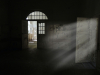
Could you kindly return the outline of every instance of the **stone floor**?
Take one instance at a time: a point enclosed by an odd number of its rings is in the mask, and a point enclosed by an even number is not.
[[[65,56],[55,56],[60,52],[56,51],[52,53],[51,51],[47,50],[31,49],[27,49],[29,50],[22,50],[16,51],[4,52],[0,53],[0,75],[100,75],[98,71],[96,69],[95,64],[94,66],[91,62],[89,63],[84,63],[76,64],[73,62],[74,58],[70,58],[72,59],[70,61],[64,58],[68,56],[63,55]]]
[[[28,43],[28,47],[31,49],[33,49],[37,48],[37,41],[32,41]]]

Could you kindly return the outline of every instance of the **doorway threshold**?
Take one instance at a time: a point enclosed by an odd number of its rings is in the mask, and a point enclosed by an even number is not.
[[[28,42],[31,43],[35,43],[33,42]]]

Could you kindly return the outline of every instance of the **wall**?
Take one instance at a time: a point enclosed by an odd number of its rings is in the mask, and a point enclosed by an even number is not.
[[[12,51],[16,50],[20,50],[22,47],[22,43],[21,45],[22,41],[22,23],[21,18],[20,5],[19,7],[18,1],[15,1],[9,0],[8,7],[9,10],[8,15],[9,16],[8,19],[10,30],[10,40],[9,38],[10,42],[10,46],[9,50],[14,50]],[[16,9],[16,4],[18,7]],[[18,5],[17,5],[17,4],[18,4]]]
[[[0,51],[3,51],[3,48],[5,51],[6,46],[8,49],[10,45],[9,44],[9,40],[10,36],[9,33],[10,33],[8,19],[8,11],[7,2],[5,1],[0,1],[0,49],[1,47]]]
[[[87,62],[96,62],[97,47],[97,38],[98,28],[97,30],[98,26],[98,18],[82,18],[78,17],[77,19],[77,23],[76,38],[76,60],[75,58],[76,63]]]

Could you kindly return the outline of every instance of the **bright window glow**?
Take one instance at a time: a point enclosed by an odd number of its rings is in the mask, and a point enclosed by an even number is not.
[[[39,32],[39,34],[45,34],[45,23],[39,23],[39,28],[38,26]]]
[[[33,40],[31,39],[36,40],[37,40],[37,21],[28,21],[28,34],[29,40]]]
[[[36,11],[31,13],[27,16],[26,20],[35,20],[33,19],[38,20],[47,20],[48,18],[47,17],[44,13],[39,11]]]

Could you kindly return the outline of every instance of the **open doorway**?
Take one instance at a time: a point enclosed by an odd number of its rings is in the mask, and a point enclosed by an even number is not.
[[[28,48],[32,49],[37,48],[37,21],[28,21]]]
[[[41,40],[41,37],[45,36],[45,30],[46,24],[45,26],[45,21],[49,19],[47,17],[43,12],[37,11],[33,11],[35,12],[31,12],[27,17],[26,20],[22,20],[22,49],[29,49],[27,48],[32,49],[36,48],[40,49],[38,48],[42,47],[44,47],[40,44],[44,42]],[[38,39],[40,40],[37,40]]]

